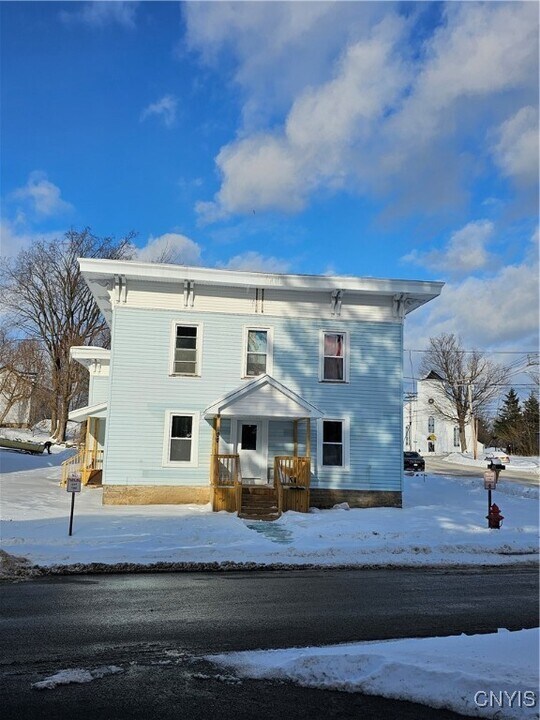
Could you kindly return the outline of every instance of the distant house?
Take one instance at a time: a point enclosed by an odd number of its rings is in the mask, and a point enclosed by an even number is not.
[[[403,321],[408,313],[439,295],[443,283],[362,278],[271,274],[109,260],[80,259],[81,272],[111,328],[111,351],[89,347],[72,348],[72,358],[90,371],[90,405],[71,412],[70,420],[88,421],[87,442],[79,457],[65,468],[65,473],[78,469],[86,480],[101,473],[104,503],[211,503],[215,510],[223,509],[254,517],[276,517],[286,509],[307,510],[309,506],[330,507],[343,500],[356,507],[376,505],[400,506],[402,481],[402,377]]]
[[[447,414],[451,414],[451,404],[444,398],[441,388],[443,380],[436,372],[432,371],[425,377],[417,381],[417,392],[404,403],[404,450],[419,451],[422,455],[433,454],[444,454],[461,451],[459,428],[457,424],[437,411],[437,407],[449,409]],[[467,423],[465,430],[467,449],[472,451],[473,441],[472,427]],[[477,445],[479,452],[483,451],[483,446],[479,442]]]

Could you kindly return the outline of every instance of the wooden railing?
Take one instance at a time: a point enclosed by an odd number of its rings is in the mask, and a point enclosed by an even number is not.
[[[78,473],[81,477],[82,482],[85,486],[95,471],[102,470],[103,466],[103,450],[95,448],[91,451],[86,448],[82,448],[78,453],[62,463],[62,475],[61,484],[66,485],[68,476],[73,473]]]
[[[274,460],[274,478],[279,484],[284,485],[308,488],[310,481],[310,458],[303,456],[276,456]]]
[[[82,464],[84,460],[85,450],[83,449],[62,463],[62,472],[61,483],[64,487],[67,483],[68,476],[74,473],[80,473]]]
[[[311,471],[311,461],[309,456],[275,456],[274,461],[274,484],[277,494],[278,508],[281,513],[290,510],[309,512],[309,490]],[[295,490],[304,491],[299,493],[291,492]]]
[[[212,456],[212,484],[218,486],[234,486],[240,477],[240,462],[238,454],[219,454]]]

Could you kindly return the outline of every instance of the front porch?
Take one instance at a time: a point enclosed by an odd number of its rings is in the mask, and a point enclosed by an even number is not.
[[[311,468],[311,459],[309,455],[278,456],[274,457],[273,470],[273,478],[266,483],[257,484],[242,479],[240,458],[239,454],[213,454],[211,458],[211,494],[212,510],[217,511],[224,510],[230,512],[237,512],[239,516],[251,519],[263,519],[270,520],[277,519],[284,511],[308,512],[309,507]]]
[[[213,421],[213,433],[210,469],[211,499],[213,511],[237,512],[241,518],[275,520],[285,511],[308,512],[310,504],[311,459],[311,419],[321,417],[321,412],[291,390],[265,374],[229,394],[205,411],[205,416]],[[223,440],[223,422],[229,435]]]

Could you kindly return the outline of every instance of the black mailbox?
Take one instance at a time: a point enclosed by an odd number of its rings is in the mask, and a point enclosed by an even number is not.
[[[507,469],[506,468],[506,466],[499,461],[497,460],[490,460],[488,464],[488,469],[495,471],[499,471]]]

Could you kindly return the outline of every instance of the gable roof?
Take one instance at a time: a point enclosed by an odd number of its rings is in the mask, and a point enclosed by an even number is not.
[[[431,370],[427,376],[421,379],[426,380],[434,380],[442,382],[444,382],[444,378],[439,375],[436,371],[432,370]]]
[[[324,414],[320,409],[266,373],[226,394],[204,410],[205,417],[211,417],[216,415],[231,416],[267,417],[294,419],[305,418],[319,418]]]

